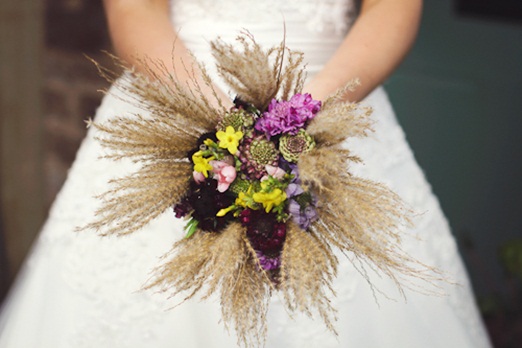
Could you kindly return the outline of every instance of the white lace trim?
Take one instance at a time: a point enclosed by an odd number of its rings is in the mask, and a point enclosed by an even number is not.
[[[221,18],[226,22],[258,24],[276,20],[285,21],[305,21],[307,29],[313,32],[329,32],[339,34],[345,33],[355,16],[355,7],[352,0],[219,0],[193,0],[189,1],[171,0],[173,21],[180,25],[193,20],[204,21],[208,19],[219,22]]]

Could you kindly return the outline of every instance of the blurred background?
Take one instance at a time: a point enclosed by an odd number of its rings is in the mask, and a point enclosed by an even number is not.
[[[522,339],[522,93],[522,2],[518,0],[425,0],[424,18],[418,40],[411,54],[387,83],[387,89],[413,149],[447,215],[469,271],[480,307],[496,347],[518,347]],[[101,0],[0,0],[0,297],[4,297],[45,218],[47,211],[65,179],[86,130],[84,120],[93,116],[102,96],[97,90],[106,86],[84,54],[103,62],[106,58],[100,51],[110,48]]]

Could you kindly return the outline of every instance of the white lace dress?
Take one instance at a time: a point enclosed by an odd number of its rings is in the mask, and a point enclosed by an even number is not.
[[[97,159],[103,151],[95,140],[92,128],[79,151],[66,183],[52,208],[49,218],[2,311],[0,319],[0,348],[99,348],[236,347],[234,332],[227,332],[220,321],[219,303],[214,300],[203,302],[192,301],[169,310],[177,301],[155,293],[138,291],[161,256],[183,235],[181,222],[169,211],[141,231],[124,238],[101,238],[92,233],[74,233],[74,228],[91,220],[98,201],[93,196],[105,191],[108,179],[124,175],[133,169],[133,165],[124,161],[114,162]],[[353,141],[346,145],[365,160],[365,164],[352,168],[356,174],[386,183],[418,211],[423,212],[416,221],[416,226],[405,240],[405,249],[421,261],[440,268],[458,281],[459,285],[444,285],[447,296],[437,297],[408,292],[406,301],[401,298],[392,282],[372,276],[371,281],[392,300],[372,292],[365,279],[355,270],[347,259],[342,259],[339,275],[335,283],[336,297],[332,302],[339,312],[338,337],[331,335],[320,321],[297,315],[290,318],[275,295],[271,304],[267,348],[383,347],[476,348],[490,346],[476,309],[467,278],[446,220],[422,172],[416,163],[384,92],[379,88],[365,102],[374,106],[375,131],[369,139]],[[278,44],[283,37],[283,22],[286,22],[286,43],[290,48],[304,52],[310,74],[317,72],[338,46],[350,24],[354,7],[350,0],[177,0],[172,3],[173,22],[180,30],[180,36],[199,59],[211,65],[207,41],[218,35],[231,41],[243,27],[252,32],[258,42],[268,45]],[[99,121],[133,111],[131,107],[112,96],[106,96],[95,118]]]

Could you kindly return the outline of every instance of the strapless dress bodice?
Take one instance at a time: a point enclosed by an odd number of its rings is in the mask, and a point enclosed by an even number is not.
[[[208,41],[219,37],[228,42],[233,42],[241,30],[247,30],[253,34],[256,41],[266,47],[278,45],[284,38],[287,47],[304,53],[308,73],[312,74],[322,67],[335,51],[343,39],[353,20],[356,8],[353,0],[221,0],[171,0],[172,20],[180,37],[197,58],[206,62],[211,61]]]

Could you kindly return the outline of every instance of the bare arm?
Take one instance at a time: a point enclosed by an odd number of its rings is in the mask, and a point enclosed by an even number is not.
[[[304,89],[318,99],[322,99],[354,78],[359,78],[363,84],[348,97],[355,101],[361,100],[388,77],[402,60],[411,47],[417,33],[421,11],[422,0],[364,0],[359,18],[337,51],[324,68]],[[174,49],[174,66],[178,80],[186,81],[192,78],[182,66],[182,61],[188,64],[192,64],[192,58],[181,40],[177,40],[177,35],[170,22],[168,0],[104,0],[110,33],[116,53],[130,64],[139,67],[136,57],[146,55],[151,58],[161,60],[170,66]],[[222,100],[227,100],[224,94]]]
[[[361,8],[361,14],[337,51],[321,72],[316,75],[305,87],[305,91],[311,93],[315,99],[323,99],[330,94],[354,78],[359,78],[362,84],[355,92],[350,94],[348,98],[353,101],[360,101],[385,80],[401,62],[413,44],[418,30],[421,14],[422,0],[363,0]]]
[[[103,0],[110,34],[116,54],[129,64],[140,70],[140,65],[137,58],[146,56],[151,59],[163,61],[168,68],[174,63],[173,73],[175,71],[178,80],[187,82],[192,78],[198,76],[196,71],[194,76],[184,68],[183,64],[189,66],[194,63],[193,59],[183,42],[178,38],[170,20],[168,0]],[[218,92],[224,101],[228,100],[224,93]]]

